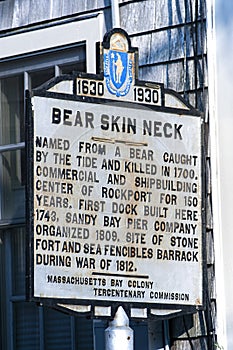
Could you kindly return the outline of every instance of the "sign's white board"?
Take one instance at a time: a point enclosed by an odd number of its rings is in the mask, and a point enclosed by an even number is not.
[[[93,103],[47,97],[35,96],[31,99],[34,118],[33,138],[34,160],[33,164],[34,218],[33,226],[34,232],[34,296],[41,298],[56,298],[89,301],[112,301],[151,304],[195,305],[202,305],[203,276],[202,241],[202,211],[201,118],[193,115],[184,115],[128,106]]]

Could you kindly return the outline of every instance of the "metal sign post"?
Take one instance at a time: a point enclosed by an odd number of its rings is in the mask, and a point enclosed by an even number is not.
[[[147,313],[154,314],[158,308],[173,310],[194,310],[203,306],[203,203],[202,198],[203,184],[202,161],[202,119],[199,112],[194,109],[173,91],[164,89],[162,84],[137,80],[137,49],[132,48],[127,34],[121,30],[113,30],[105,36],[101,49],[102,71],[99,75],[81,73],[57,78],[39,89],[29,98],[28,115],[29,134],[27,143],[30,162],[28,174],[28,230],[30,234],[30,265],[29,270],[30,298],[57,304],[81,305],[89,310],[92,314],[113,317],[111,303],[120,303],[126,308],[130,305],[130,315],[137,317],[147,317]]]
[[[119,307],[117,311],[113,321],[109,323],[109,327],[105,330],[105,349],[108,350],[133,350],[134,346],[133,345],[133,331],[129,326],[129,320],[127,316],[127,315],[122,307]]]

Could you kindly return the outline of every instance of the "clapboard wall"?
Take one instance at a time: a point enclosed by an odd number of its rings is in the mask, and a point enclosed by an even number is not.
[[[139,64],[140,68],[139,77],[164,83],[166,87],[172,88],[183,94],[193,106],[205,110],[206,66],[206,13],[204,0],[136,0],[132,1],[120,0],[120,19],[121,27],[127,31],[132,40],[132,45],[140,47]],[[111,28],[111,0],[83,0],[79,1],[63,0],[0,0],[0,30],[3,31],[64,18],[92,13],[98,11],[104,11],[107,30]]]
[[[170,345],[172,350],[191,349],[214,349],[215,322],[214,269],[213,240],[214,234],[212,228],[211,203],[210,160],[208,126],[208,100],[206,34],[206,15],[205,0],[119,0],[120,18],[121,27],[126,30],[131,39],[132,45],[139,48],[139,79],[164,83],[165,87],[171,88],[179,92],[189,102],[204,113],[206,133],[205,141],[206,157],[206,201],[207,205],[206,228],[208,278],[208,287],[206,291],[207,303],[206,311],[184,317],[180,317],[169,320]],[[37,24],[42,25],[63,18],[85,15],[98,11],[103,11],[107,30],[111,29],[111,0],[0,0],[0,36],[12,30]],[[155,338],[157,330],[161,328],[161,320],[153,323]],[[153,349],[157,349],[156,340]]]

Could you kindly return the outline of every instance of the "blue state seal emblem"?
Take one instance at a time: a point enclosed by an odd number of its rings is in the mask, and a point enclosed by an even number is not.
[[[104,75],[107,88],[110,93],[118,97],[127,95],[130,89],[132,81],[132,60],[127,50],[127,46],[120,35],[115,37],[109,50],[105,50],[104,57]]]

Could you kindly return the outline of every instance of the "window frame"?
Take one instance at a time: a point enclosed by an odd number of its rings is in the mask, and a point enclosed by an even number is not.
[[[105,32],[104,17],[103,12],[98,12],[88,16],[81,16],[60,20],[41,23],[36,25],[26,26],[19,29],[0,32],[0,66],[3,61],[16,59],[25,55],[29,55],[49,49],[53,49],[68,45],[72,45],[78,42],[86,42],[87,72],[90,73],[95,73],[96,67],[95,61],[92,57],[96,57],[96,43],[101,41]]]

